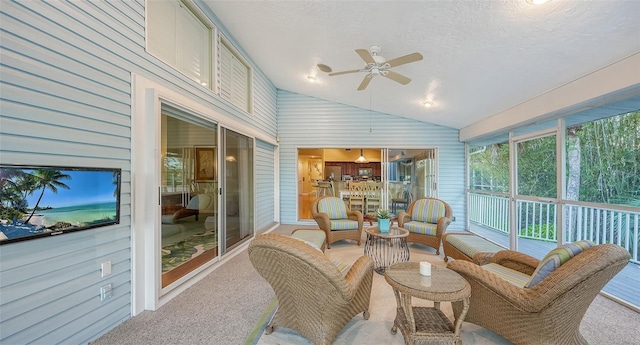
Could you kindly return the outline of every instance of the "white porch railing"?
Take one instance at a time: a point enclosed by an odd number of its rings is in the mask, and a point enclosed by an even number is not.
[[[469,220],[485,227],[508,234],[509,232],[509,199],[505,196],[490,195],[486,194],[469,193]]]
[[[567,204],[564,229],[564,242],[571,242],[586,239],[598,244],[603,243],[616,243],[631,252],[631,262],[640,263],[640,256],[638,252],[640,244],[640,212],[634,212],[609,208],[571,204]],[[519,224],[518,233],[519,237],[553,242],[557,242],[556,219],[557,204],[518,200],[518,220]],[[469,220],[484,227],[509,234],[509,200],[506,196],[475,193],[469,193]]]
[[[575,205],[566,205],[567,215],[568,230],[564,232],[565,236],[565,242],[571,242],[584,239],[590,240],[596,243],[614,243],[623,247],[631,253],[633,262],[640,263],[638,249],[640,241],[640,212],[632,212],[603,208]]]

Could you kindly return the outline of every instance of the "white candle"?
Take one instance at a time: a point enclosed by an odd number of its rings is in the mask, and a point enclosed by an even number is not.
[[[431,276],[431,264],[428,262],[420,262],[420,274],[424,276]]]

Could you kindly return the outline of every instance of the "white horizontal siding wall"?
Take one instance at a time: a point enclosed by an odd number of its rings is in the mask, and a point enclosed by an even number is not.
[[[0,71],[2,78],[0,85],[0,163],[109,167],[122,168],[121,224],[117,225],[0,246],[0,344],[86,344],[129,318],[131,311],[131,222],[132,216],[131,173],[131,73],[142,75],[211,108],[235,122],[271,137],[276,135],[276,89],[259,70],[254,69],[254,114],[248,115],[145,52],[144,0],[133,1],[3,2],[0,8]],[[100,302],[99,287],[108,283],[113,284],[113,298]],[[111,275],[101,278],[100,263],[109,260],[113,263]],[[259,189],[257,200],[272,198],[273,192],[264,197]]]
[[[276,195],[274,179],[275,179],[275,164],[274,153],[275,147],[269,143],[260,140],[256,140],[256,159],[255,163],[256,177],[256,229],[256,233],[262,232],[275,224],[275,202],[274,195]]]
[[[439,197],[451,205],[456,219],[450,226],[449,230],[464,230],[465,218],[465,170],[464,145],[458,141],[458,130],[358,108],[285,91],[278,91],[278,129],[280,140],[280,164],[281,220],[283,224],[297,224],[297,148],[396,148],[419,147],[438,148],[438,165]]]

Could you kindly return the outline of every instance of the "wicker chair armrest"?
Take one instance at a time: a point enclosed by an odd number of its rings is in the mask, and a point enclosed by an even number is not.
[[[472,259],[475,264],[480,265],[484,265],[493,262],[493,258],[496,254],[492,252],[480,252],[476,254],[475,254],[473,258]]]
[[[368,275],[371,280],[373,273],[374,267],[374,263],[372,258],[368,256],[362,256],[356,260],[350,269],[347,273],[345,277],[346,282],[349,287],[349,296],[343,296],[349,300],[353,298],[359,289],[360,284],[365,281]]]
[[[515,251],[509,250],[503,250],[498,252],[494,254],[492,262],[511,269],[524,273],[531,276],[539,264],[539,260],[533,257],[523,253]]]
[[[355,211],[348,210],[347,213],[349,219],[357,221],[361,223],[363,222],[363,213],[358,210],[353,210]]]
[[[468,281],[472,284],[472,292],[474,283],[476,283],[498,295],[516,307],[524,311],[531,313],[535,313],[540,311],[546,306],[539,303],[535,303],[536,298],[539,302],[541,300],[535,297],[538,293],[532,293],[531,289],[518,288],[507,281],[471,262],[463,260],[454,260],[447,265],[447,268],[451,269],[462,275]]]
[[[319,228],[327,233],[327,239],[328,237],[328,232],[330,231],[331,227],[330,220],[328,215],[324,213],[315,213],[317,214],[313,215],[314,219],[318,225]]]
[[[442,236],[445,232],[449,224],[451,223],[452,219],[448,217],[440,217],[437,222],[436,235],[438,237],[442,237]]]
[[[401,212],[398,216],[398,225],[399,227],[403,227],[404,223],[411,221],[411,217],[409,213],[405,212]]]

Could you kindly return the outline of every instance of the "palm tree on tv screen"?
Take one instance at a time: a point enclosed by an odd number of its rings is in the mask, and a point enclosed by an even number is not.
[[[29,173],[26,173],[22,171],[19,171],[20,173],[16,175],[15,184],[18,186],[17,189],[21,195],[19,202],[19,207],[15,207],[20,211],[26,213],[28,208],[27,197],[29,195],[31,195],[39,188],[38,183],[38,177]]]
[[[16,218],[18,212],[26,213],[27,206],[26,197],[33,192],[34,178],[30,175],[21,170],[11,169],[0,169],[0,193],[1,207],[3,211],[2,217],[10,219]]]
[[[69,189],[71,188],[64,183],[59,180],[64,180],[72,178],[70,175],[65,174],[58,170],[48,169],[38,169],[34,170],[32,174],[37,178],[36,185],[37,189],[41,189],[41,193],[30,215],[25,223],[29,223],[29,222],[36,211],[46,189],[50,189],[54,194],[57,194],[58,188]]]

